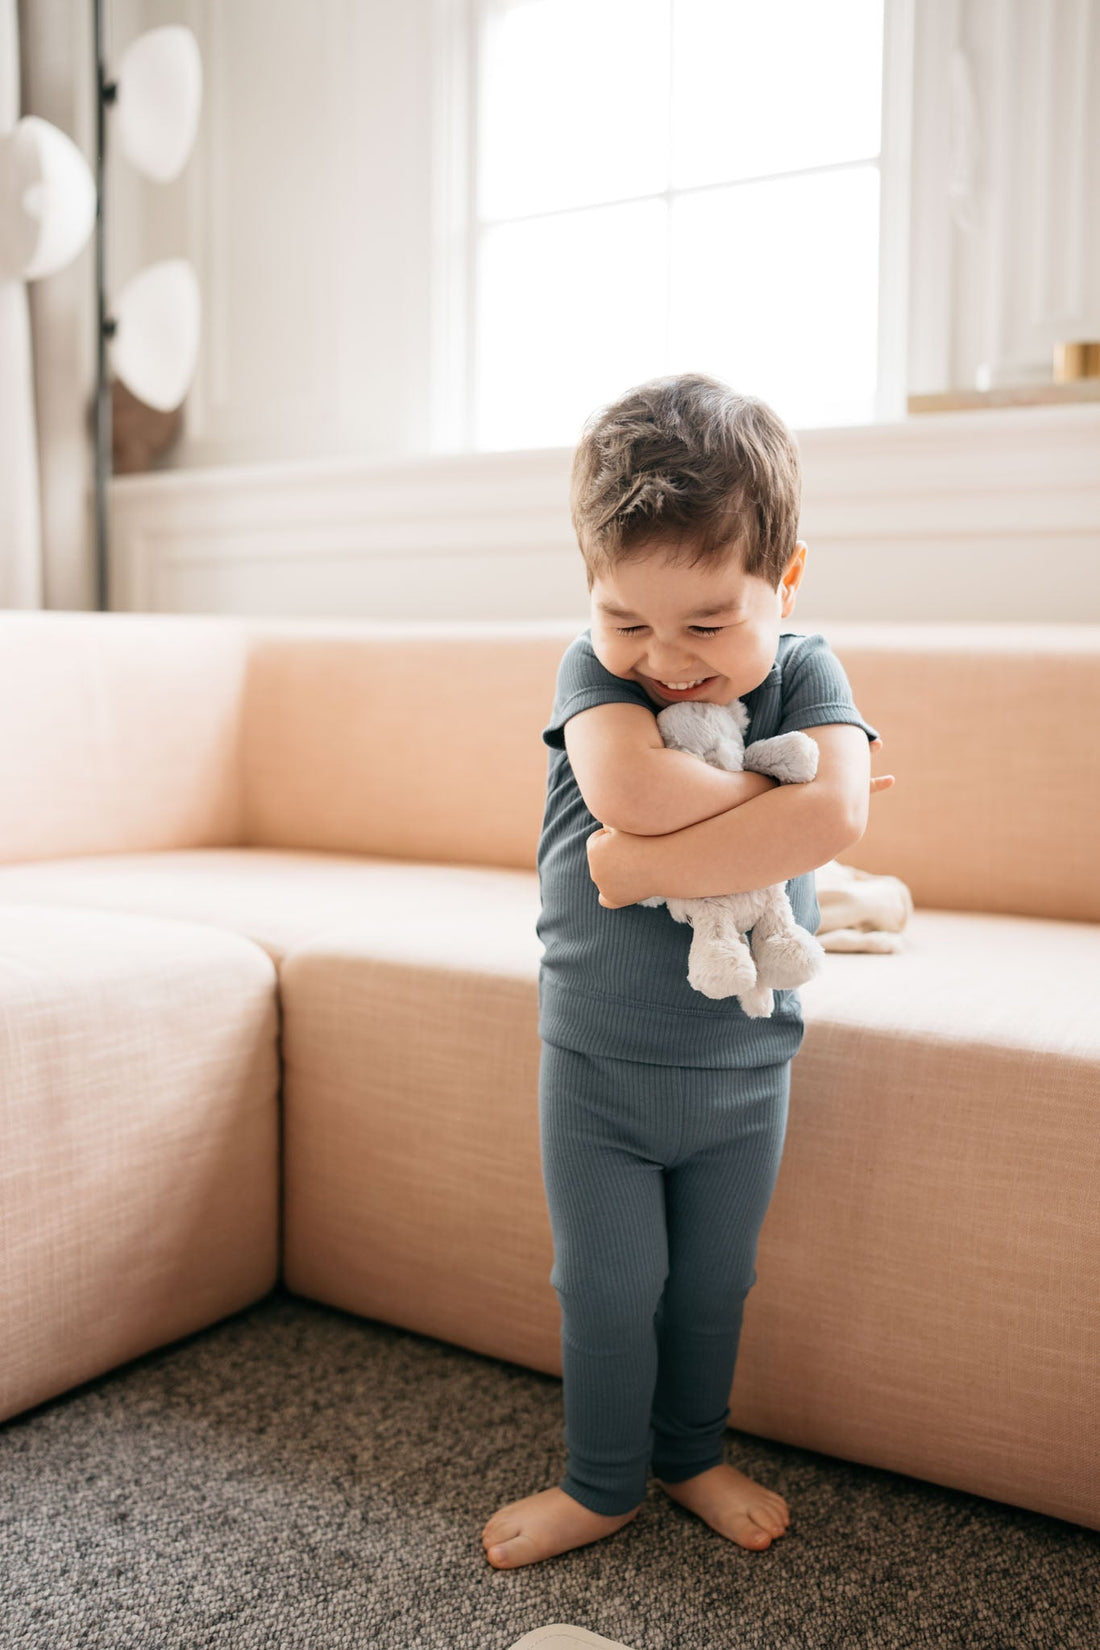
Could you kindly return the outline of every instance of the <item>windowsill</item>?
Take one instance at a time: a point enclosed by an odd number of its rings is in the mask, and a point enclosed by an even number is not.
[[[909,414],[935,413],[1004,407],[1063,404],[1100,401],[1100,377],[1064,383],[1036,384],[991,389],[986,391],[951,391],[933,394],[911,395],[906,399]]]
[[[574,448],[564,445],[475,451],[447,451],[382,455],[353,451],[324,454],[229,452],[223,461],[194,462],[197,455],[178,448],[149,471],[110,476],[109,493],[124,508],[150,500],[206,494],[210,498],[274,489],[272,496],[298,492],[310,497],[309,514],[318,495],[331,491],[336,502],[360,511],[380,487],[399,490],[393,512],[415,516],[417,506],[407,489],[431,493],[449,489],[450,509],[456,515],[484,505],[492,491],[518,516],[531,514],[531,487],[542,488],[543,508],[562,510]],[[959,431],[952,414],[967,412],[970,467],[989,453],[1000,476],[1006,455],[1027,451],[1034,457],[1037,439],[1052,462],[1064,460],[1067,434],[1091,490],[1100,390],[1100,378],[1068,384],[909,397],[909,411],[900,418],[865,424],[793,427],[808,472],[814,472],[814,488],[834,492],[832,468],[839,456],[880,473],[884,462],[896,466],[896,479],[905,486],[907,467],[940,443],[953,454],[958,450]],[[847,470],[836,483],[842,494],[852,481]]]

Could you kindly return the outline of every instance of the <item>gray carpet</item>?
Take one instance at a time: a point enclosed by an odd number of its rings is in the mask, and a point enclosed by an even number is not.
[[[1096,1650],[1100,1643],[1100,1535],[1057,1519],[730,1431],[727,1459],[785,1495],[793,1516],[788,1534],[757,1555],[726,1541],[652,1485],[640,1515],[614,1536],[527,1568],[497,1572],[486,1562],[478,1534],[498,1505],[558,1482],[564,1465],[560,1380],[293,1297],[281,1289],[249,1310],[0,1425],[0,1644],[4,1650],[65,1650],[69,1647],[271,1647],[287,1650],[502,1650],[531,1629],[554,1622],[574,1623],[640,1650],[892,1650],[967,1646],[967,1650]]]

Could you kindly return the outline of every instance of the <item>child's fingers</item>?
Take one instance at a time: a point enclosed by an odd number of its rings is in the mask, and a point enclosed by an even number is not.
[[[891,788],[895,782],[895,776],[889,774],[880,776],[872,776],[870,783],[870,790],[872,794],[877,792]]]

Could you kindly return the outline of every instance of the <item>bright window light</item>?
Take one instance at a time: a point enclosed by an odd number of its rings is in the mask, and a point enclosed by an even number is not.
[[[638,381],[665,372],[703,370],[768,401],[795,427],[873,420],[877,380],[883,0],[507,0],[479,0],[479,31],[471,442],[477,451],[575,444],[586,414]]]
[[[879,174],[873,164],[679,195],[671,204],[670,371],[703,370],[771,403],[786,421],[804,427],[873,420],[877,371],[877,279]]]
[[[664,201],[652,199],[496,226],[482,236],[478,288],[477,335],[480,340],[475,408],[480,451],[573,443],[587,410],[638,380],[663,372],[666,350],[668,212]]]
[[[673,0],[672,183],[679,189],[875,158],[880,149],[883,0]]]
[[[484,32],[478,166],[478,209],[481,220],[510,218],[664,192],[668,181],[669,0],[515,0],[490,7]]]

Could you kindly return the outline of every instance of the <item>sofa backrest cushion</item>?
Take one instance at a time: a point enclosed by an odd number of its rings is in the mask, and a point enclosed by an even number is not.
[[[552,708],[558,660],[588,618],[467,624],[248,621],[252,628],[244,726],[247,840],[267,846],[308,846],[435,860],[532,868],[542,815],[548,752],[539,737]],[[859,710],[884,734],[874,769],[898,776],[894,790],[872,799],[867,834],[843,859],[862,868],[902,877],[919,905],[1100,920],[1100,872],[1094,847],[1100,802],[1100,626],[940,623],[819,622],[797,616],[796,629],[824,632],[847,670]]]
[[[249,664],[244,703],[245,825],[249,841],[265,847],[296,846],[424,860],[533,869],[545,795],[548,752],[539,735],[550,716],[558,659],[585,621],[506,621],[429,623],[250,620]]]
[[[549,753],[539,737],[552,708],[558,661],[587,618],[471,623],[259,618],[231,616],[33,612],[0,615],[0,862],[100,853],[243,844],[534,869]],[[871,800],[868,832],[843,858],[860,868],[902,877],[921,906],[1100,921],[1100,871],[1096,851],[1100,795],[1100,625],[818,622],[798,614],[796,629],[824,632],[845,667],[860,711],[884,734],[874,767],[898,775],[895,789]]]
[[[50,610],[0,612],[0,862],[236,844],[241,841],[240,709],[246,660],[245,631],[235,617]]]
[[[874,771],[895,773],[895,788],[871,799],[869,826],[861,842],[839,857],[869,871],[900,876],[920,906],[1022,914],[1069,920],[1100,920],[1100,858],[1097,853],[1100,782],[1100,625],[989,623],[823,623],[820,627],[846,668],[856,702],[884,738],[882,751],[872,753]]]

